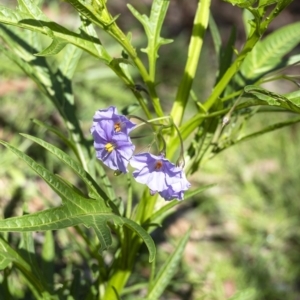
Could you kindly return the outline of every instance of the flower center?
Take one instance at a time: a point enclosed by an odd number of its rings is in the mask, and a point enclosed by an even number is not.
[[[160,160],[158,160],[157,162],[156,160],[155,166],[155,170],[160,170],[162,168],[163,164],[164,163]]]
[[[105,146],[106,151],[108,152],[112,152],[114,150],[115,146],[115,145],[111,143],[107,143]]]
[[[122,128],[122,123],[121,122],[117,122],[114,124],[114,128],[116,132],[120,132]]]

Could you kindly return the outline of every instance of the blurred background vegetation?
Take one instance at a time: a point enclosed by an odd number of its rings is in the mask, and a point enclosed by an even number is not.
[[[192,225],[192,233],[181,264],[172,282],[161,299],[250,299],[300,299],[300,169],[299,152],[300,146],[299,125],[294,125],[235,146],[206,161],[198,172],[189,179],[193,187],[214,183],[214,187],[194,198],[178,205],[176,211],[166,219],[162,228],[152,234],[158,246],[157,266],[163,263],[188,228]],[[62,168],[60,164],[40,148],[21,138],[19,132],[34,134],[66,150],[63,144],[53,135],[33,124],[31,117],[63,129],[62,121],[50,102],[37,89],[34,83],[25,77],[21,70],[0,53],[0,97],[1,101],[0,118],[0,139],[10,141],[55,172],[71,180],[74,174]],[[76,73],[73,85],[79,120],[88,137],[94,111],[114,104],[120,110],[135,102],[130,92],[108,68],[93,58],[83,54]],[[194,11],[197,4],[197,0],[172,0],[162,36],[175,39],[173,43],[161,48],[158,69],[158,90],[165,112],[169,111],[184,67]],[[0,212],[5,218],[20,214],[24,206],[30,213],[47,207],[59,205],[60,199],[38,178],[9,152],[1,148],[0,163]],[[76,255],[80,243],[72,235],[72,229],[56,232],[57,246],[57,281],[71,279],[74,269],[81,269],[81,280],[87,280],[83,274],[85,265],[94,263],[84,261],[84,255]],[[134,19],[126,8],[126,2],[130,3],[141,12],[148,12],[150,0],[111,0],[107,2],[114,15],[121,13],[118,23],[125,31],[132,31],[133,42],[138,48],[145,47],[146,40],[141,27]],[[207,34],[197,77],[194,83],[194,92],[199,100],[206,98],[213,87],[217,63],[211,37]],[[241,10],[219,0],[212,0],[212,12],[220,29],[223,41],[227,40],[232,26],[236,26],[238,35],[237,48],[244,42],[244,37]],[[74,29],[78,25],[77,18],[69,5],[58,1],[44,1],[44,10],[48,16],[65,26]],[[262,113],[253,117],[244,130],[250,132],[275,120],[284,119],[289,115],[281,113],[266,114]],[[269,29],[272,30],[300,19],[300,1],[295,1]],[[143,281],[148,275],[146,251],[128,285]],[[99,32],[100,39],[112,55],[119,56],[121,49],[111,39]],[[294,87],[284,82],[276,82],[276,86],[267,86],[271,90],[282,93],[293,91]],[[122,195],[122,184],[126,189],[126,178],[114,179],[117,197]],[[15,288],[15,299],[26,298],[26,291]],[[36,233],[37,244],[43,243],[43,234]],[[137,200],[141,191],[139,184],[134,184]],[[59,64],[59,56],[53,58],[53,68]],[[129,289],[128,294],[124,294],[124,299],[133,299]],[[17,5],[12,1],[2,1],[6,5]],[[299,73],[299,67],[290,71]],[[18,239],[11,238],[16,244]],[[19,286],[15,280],[13,286]]]

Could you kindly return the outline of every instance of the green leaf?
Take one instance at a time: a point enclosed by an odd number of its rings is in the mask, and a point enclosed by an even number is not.
[[[110,15],[106,14],[106,10],[102,7],[93,7],[92,5],[76,0],[66,0],[66,2],[71,4],[78,12],[88,20],[92,22],[102,28],[104,28],[110,25],[111,25],[112,17],[111,19]]]
[[[299,107],[300,107],[300,91],[299,89],[295,91],[290,93],[284,94],[285,99],[286,98],[295,105]]]
[[[44,242],[42,245],[42,250],[41,254],[42,258],[42,268],[44,277],[51,292],[52,292],[54,280],[54,262],[56,254],[55,251],[55,243],[52,231],[46,231],[45,233],[45,237]]]
[[[296,55],[294,55],[289,57],[286,61],[287,61],[285,65],[283,66],[288,66],[296,64],[299,64],[300,62],[300,54]]]
[[[127,5],[129,9],[133,14],[143,25],[148,38],[148,45],[146,49],[142,49],[143,52],[148,53],[148,55],[153,55],[153,57],[158,57],[158,51],[160,46],[173,42],[173,40],[169,39],[160,38],[160,34],[163,23],[170,1],[162,0],[155,0],[152,4],[150,16],[149,18],[145,15],[141,15],[129,4]]]
[[[276,68],[275,73],[275,79],[276,77],[279,78],[276,75],[276,74],[280,73],[278,72],[286,69],[286,68],[290,66],[299,65],[300,63],[300,54],[296,54],[291,56],[282,58],[281,62],[280,63]],[[273,73],[272,75],[272,73],[268,75],[272,78]],[[289,76],[285,75],[284,74],[285,78]],[[269,77],[267,80],[269,81]]]
[[[185,200],[186,200],[197,195],[214,186],[216,185],[214,184],[210,184],[208,185],[202,186],[193,190],[187,191],[185,194]]]
[[[244,77],[248,79],[255,79],[260,77],[272,70],[279,68],[284,56],[293,49],[296,45],[300,43],[300,22],[296,23],[292,24],[282,27],[266,37],[263,41],[258,42],[256,45],[248,55],[244,61],[241,66],[241,71]]]
[[[59,66],[59,68],[63,75],[70,80],[73,78],[76,69],[82,54],[82,50],[80,48],[73,46],[75,45],[68,44],[65,49],[63,57],[61,62]]]
[[[247,8],[253,6],[257,0],[222,0],[225,2],[231,3],[234,7],[235,5],[242,8]]]
[[[262,101],[262,105],[279,106],[286,109],[299,113],[300,113],[300,104],[298,100],[298,97],[290,97],[290,99],[283,95],[278,94],[273,92],[271,92],[260,87],[252,85],[249,85],[244,88],[245,92],[252,95],[256,98]]]
[[[279,1],[277,0],[259,0],[259,7],[262,7],[271,5]]]
[[[44,14],[34,2],[33,0],[18,0],[19,7],[18,5],[18,7],[20,11],[30,15],[32,18],[41,20],[45,21],[49,21],[49,18],[44,15]]]
[[[70,134],[71,143],[71,147],[83,165],[86,170],[87,167],[86,157],[91,155],[90,153],[86,153],[86,147],[82,147],[86,142],[77,117],[76,116],[76,110],[74,100],[74,96],[72,92],[71,79],[73,75],[80,56],[80,51],[74,51],[74,48],[67,47],[64,58],[64,61],[58,69],[56,73],[53,73],[45,57],[36,57],[31,53],[35,53],[38,51],[27,44],[27,41],[19,37],[15,37],[22,47],[23,57],[26,57],[26,62],[14,53],[15,49],[13,42],[13,33],[8,29],[4,28],[4,30],[9,33],[5,35],[6,41],[10,42],[11,49],[7,49],[0,45],[0,48],[5,55],[14,62],[36,83],[39,88],[52,102],[60,113],[65,122]]]
[[[222,44],[221,37],[220,33],[214,19],[212,13],[210,13],[209,22],[209,29],[211,33],[214,45],[215,50],[217,57],[220,57],[220,53]]]
[[[226,45],[225,49],[222,49],[219,59],[219,72],[216,82],[217,84],[220,79],[221,79],[226,72],[229,67],[231,66],[233,54],[234,54],[234,46],[236,39],[236,29],[233,25],[231,32],[227,45]]]
[[[173,277],[175,273],[176,268],[178,265],[183,254],[184,250],[189,238],[190,233],[190,229],[182,239],[179,244],[176,248],[172,255],[168,257],[168,258],[158,273],[155,279],[152,283],[148,293],[147,299],[151,300],[155,299],[159,299],[160,295],[161,296],[165,289],[168,285]]]
[[[234,141],[234,144],[236,144],[262,135],[263,134],[267,133],[292,125],[300,122],[300,117],[296,118],[294,118],[283,122],[279,122],[266,127],[263,129],[245,136],[239,138],[238,140]]]
[[[42,281],[34,275],[31,264],[28,262],[15,250],[5,241],[1,235],[0,236],[0,261],[2,262],[1,267],[4,267],[7,262],[11,262],[16,265],[16,266],[24,275],[27,281],[28,281],[32,284],[29,285],[33,293],[37,296],[38,296],[37,299],[41,299],[43,297],[41,296],[44,292],[45,296],[48,294],[46,286],[43,286]],[[47,299],[49,298],[48,296]]]
[[[2,238],[0,235],[0,270],[3,270],[13,261],[9,255],[6,255],[6,248],[2,243]]]
[[[267,105],[276,106],[280,106],[280,101],[286,101],[287,99],[283,96],[273,93],[262,88],[254,85],[249,85],[244,88],[244,91],[249,94],[253,95],[257,98],[261,100],[265,101],[269,104]]]
[[[141,14],[128,3],[127,6],[134,16],[140,21],[143,26],[147,36],[148,44],[146,48],[140,50],[148,54],[150,66],[150,69],[155,67],[153,65],[158,55],[158,51],[160,46],[173,42],[173,40],[169,39],[165,39],[160,36],[161,29],[164,21],[169,4],[170,0],[154,0],[151,9],[150,18],[145,15],[139,15]]]
[[[99,239],[102,251],[108,248],[112,243],[111,234],[107,224],[108,222],[112,222],[116,225],[121,226],[125,226],[133,230],[142,238],[149,250],[149,260],[153,261],[155,254],[155,246],[153,240],[145,230],[133,221],[116,215],[112,213],[110,208],[105,205],[104,201],[89,199],[76,192],[71,187],[28,156],[14,147],[1,140],[0,143],[9,149],[26,163],[61,197],[63,204],[62,206],[46,210],[28,215],[0,220],[0,231],[16,231],[20,232],[29,231],[36,231],[55,230],[81,224],[94,229],[96,234]]]
[[[295,0],[277,0],[277,2],[276,0],[277,4],[275,8],[276,12],[275,11],[275,16],[276,16],[290,4]]]
[[[106,201],[109,200],[107,196],[97,184],[93,178],[80,166],[78,162],[77,162],[72,158],[64,152],[58,148],[36,137],[25,134],[20,134],[23,136],[31,140],[40,145],[56,156],[56,157],[71,168],[85,183],[89,189],[89,196],[94,198],[97,199],[102,199]]]
[[[136,223],[130,219],[124,218],[121,219],[124,221],[124,225],[130,229],[136,232],[138,235],[144,242],[148,248],[149,252],[149,262],[152,262],[154,259],[156,254],[156,250],[154,242],[150,235],[140,226]]]
[[[37,255],[35,251],[34,242],[33,237],[31,232],[22,232],[21,237],[21,239],[19,247],[19,253],[22,253],[22,257],[26,260],[26,262],[30,264],[32,273],[34,274],[36,278],[39,278],[43,285],[46,285],[46,282],[43,277],[40,271],[37,260]]]
[[[31,31],[25,31],[20,29],[16,27],[8,26],[0,23],[0,35],[5,42],[8,47],[3,49],[9,48],[14,50],[11,54],[15,53],[19,59],[22,59],[27,62],[36,59],[33,54],[41,50],[41,46],[40,37],[38,33]]]
[[[106,51],[102,46],[99,41],[99,40],[84,33],[79,34],[71,31],[56,23],[52,21],[44,20],[44,18],[37,20],[33,18],[31,14],[23,12],[17,10],[13,10],[6,7],[0,5],[0,23],[2,23],[19,27],[41,33],[48,36],[53,39],[53,37],[65,42],[70,43],[82,49],[103,61],[108,65],[111,60],[111,58]],[[94,46],[95,44],[99,46],[102,50],[100,55],[98,49],[97,52]]]
[[[69,149],[72,149],[76,154],[76,149],[74,144],[67,138],[63,132],[62,132],[57,128],[56,127],[47,125],[47,124],[36,119],[32,119],[32,122],[40,126],[53,133],[57,136],[67,145]]]
[[[82,32],[82,35],[85,35],[94,39],[99,39],[96,31],[93,24],[85,18],[82,15],[81,17],[81,24],[80,28]],[[100,44],[93,43],[93,51],[97,53],[98,53],[99,56],[103,55],[103,46]],[[109,57],[109,61],[112,61],[113,57]],[[107,52],[106,54],[107,58],[109,55]]]
[[[244,11],[243,9],[243,20],[244,28],[247,39],[248,39],[249,36],[251,31],[251,20],[252,20],[254,16],[253,15],[249,10],[245,9]]]
[[[51,44],[46,48],[40,52],[35,54],[37,56],[53,56],[59,53],[67,44],[67,42],[61,39],[56,38],[54,37]]]

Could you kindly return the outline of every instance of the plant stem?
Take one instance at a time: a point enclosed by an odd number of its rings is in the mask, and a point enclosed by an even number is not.
[[[114,273],[110,279],[106,288],[105,293],[101,299],[108,299],[106,300],[113,299],[117,299],[116,292],[119,294],[121,292],[125,285],[132,271],[131,268],[127,268],[129,269],[118,269],[116,273]]]
[[[132,209],[132,187],[131,178],[128,174],[127,176],[127,180],[128,186],[127,184],[128,190],[127,202],[126,209],[126,218],[130,218],[131,217]]]
[[[127,38],[124,34],[115,23],[111,25],[111,30],[108,31],[109,34],[114,37],[119,44],[124,48],[132,60],[139,71],[140,74],[148,88],[148,91],[151,98],[153,107],[158,117],[160,117],[164,116],[160,103],[160,101],[157,95],[154,83],[151,79],[151,78],[146,69],[144,65],[137,55],[136,51],[135,50],[130,43]]]
[[[121,292],[127,282],[128,279],[131,274],[137,253],[142,243],[141,239],[133,232],[126,231],[127,229],[125,230],[126,238],[123,240],[122,251],[120,251],[120,255],[116,258],[115,265],[116,266],[115,271],[109,280],[103,299],[116,299],[116,295],[115,290],[119,293]],[[157,195],[151,196],[147,187],[143,194],[142,199],[138,206],[137,211],[136,217],[135,221],[141,224],[149,218],[153,213],[154,207],[157,199]],[[131,241],[129,245],[128,241]]]
[[[171,111],[171,115],[175,123],[178,127],[181,124],[185,108],[186,107],[193,81],[195,77],[196,72],[202,47],[203,43],[204,36],[208,25],[210,4],[211,0],[199,0],[197,9],[194,21],[193,29],[188,51],[188,56],[182,80],[181,80],[173,107]]]
[[[146,188],[143,194],[143,196],[137,208],[137,211],[135,219],[136,222],[141,224],[149,218],[153,213],[154,207],[156,203],[157,199],[157,195],[151,195],[148,188]]]

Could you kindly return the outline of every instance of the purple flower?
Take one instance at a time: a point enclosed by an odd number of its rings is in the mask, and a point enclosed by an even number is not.
[[[92,134],[94,138],[94,145],[96,152],[96,157],[104,163],[105,165],[114,170],[118,170],[124,173],[128,173],[127,167],[129,160],[132,156],[135,147],[132,143],[128,134],[123,132],[124,131],[115,132],[115,124],[108,120],[104,120],[99,122],[95,122],[91,130]]]
[[[100,123],[110,123],[113,125],[112,128],[113,132],[117,133],[122,132],[126,134],[130,134],[128,133],[137,125],[129,120],[129,119],[122,115],[119,115],[117,111],[117,107],[111,106],[109,108],[101,110],[96,111],[94,116],[93,119],[93,124],[91,130],[92,134],[94,130],[96,125]],[[102,125],[100,126],[104,126],[106,125]]]
[[[162,155],[158,156],[153,155],[149,153],[141,153],[141,154],[134,155],[130,161],[131,166],[136,169],[133,173],[133,175],[137,182],[145,184],[150,188],[150,192],[153,194],[157,192],[166,200],[170,200],[176,198],[182,200],[183,198],[183,192],[187,190],[190,186],[190,184],[187,180],[181,168],[177,167]]]
[[[175,199],[183,200],[184,198],[184,191],[188,189],[191,185],[187,180],[185,175],[181,169],[181,172],[178,173],[178,180],[177,182],[172,184],[165,190],[161,192],[159,192],[160,196],[166,200],[170,200]]]

